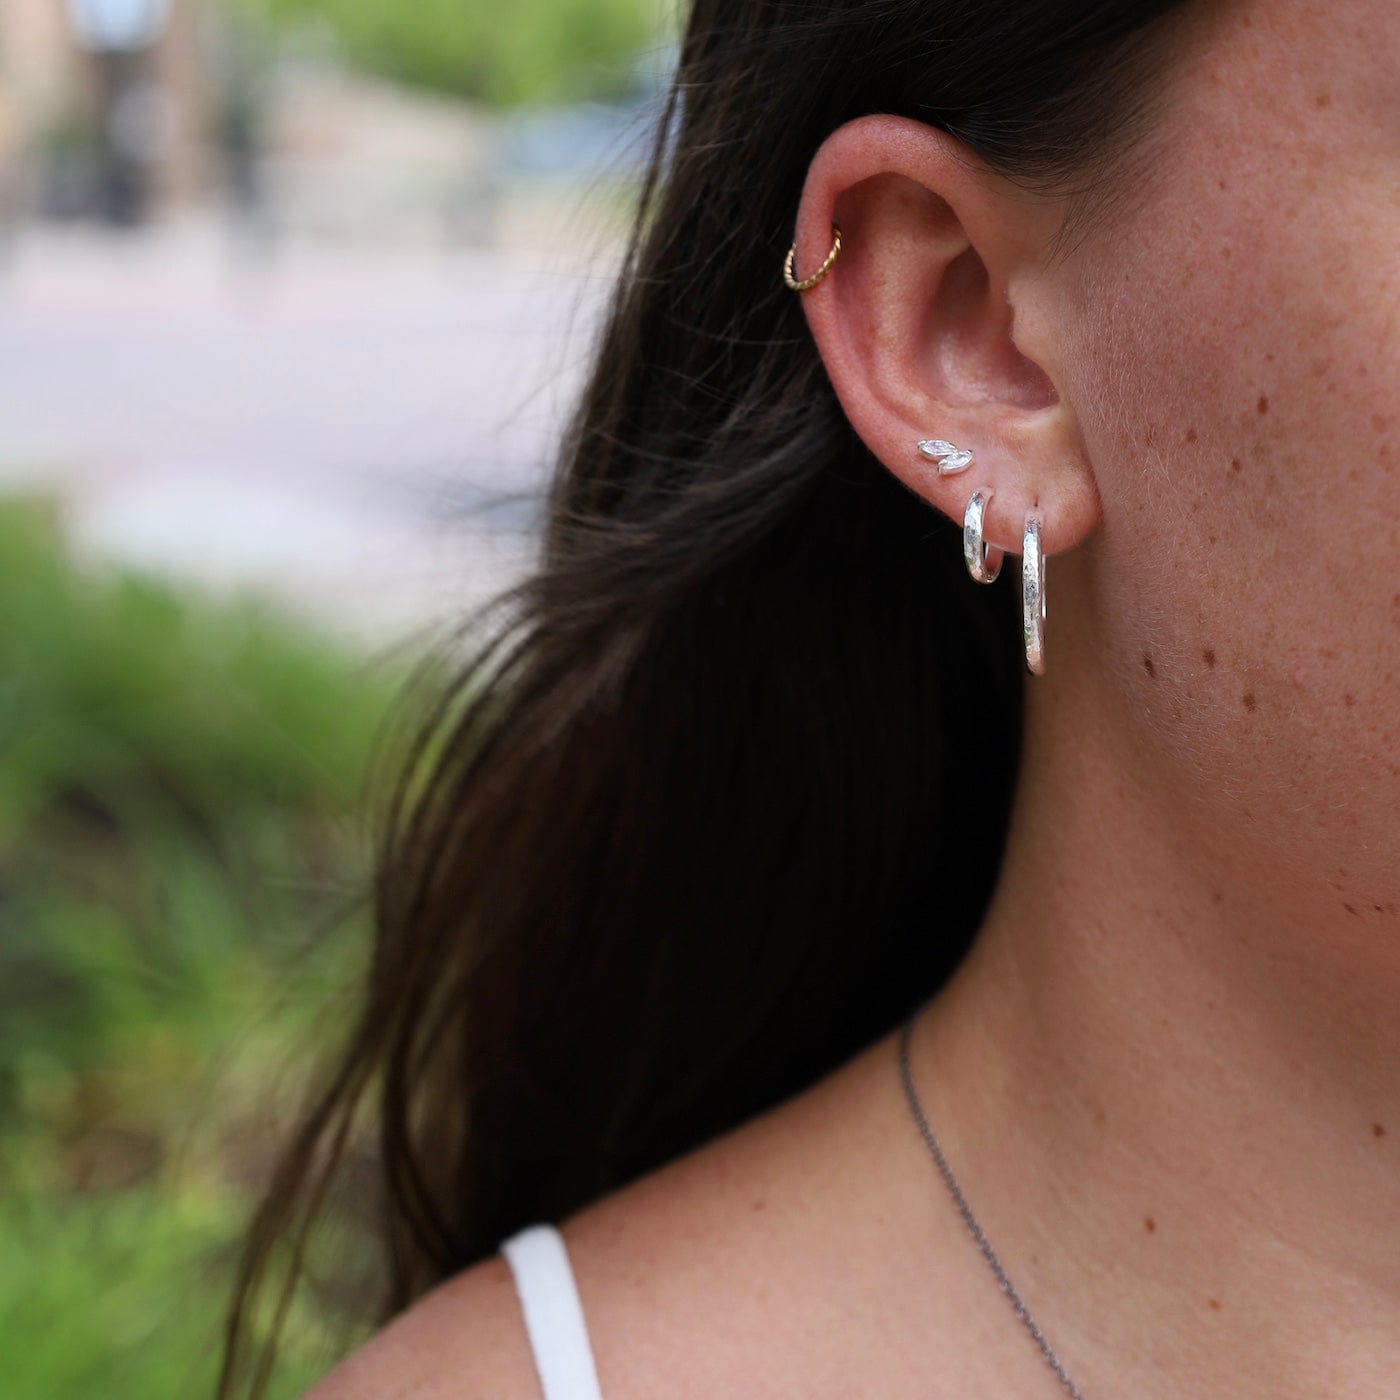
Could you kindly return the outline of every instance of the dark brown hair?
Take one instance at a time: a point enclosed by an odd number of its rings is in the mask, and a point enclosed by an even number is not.
[[[221,1394],[264,1389],[273,1345],[253,1323],[285,1247],[291,1282],[362,1103],[373,1102],[384,1259],[378,1317],[387,1317],[527,1223],[569,1212],[793,1094],[856,1051],[939,986],[968,949],[997,875],[1018,762],[1023,678],[1014,573],[983,589],[965,577],[957,527],[905,489],[865,450],[838,408],[794,296],[779,278],[806,167],[823,138],[847,119],[878,111],[911,116],[951,132],[989,167],[1032,190],[1071,196],[1059,252],[1148,172],[1138,155],[1167,62],[1162,30],[1180,0],[695,0],[637,218],[586,390],[562,445],[537,571],[483,614],[489,638],[438,692],[384,811],[377,849],[374,953],[357,1025],[284,1157],[250,1231],[230,1323]]]

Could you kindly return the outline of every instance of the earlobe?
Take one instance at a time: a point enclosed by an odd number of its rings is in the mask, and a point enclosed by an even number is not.
[[[794,268],[811,282],[801,294],[809,326],[844,412],[865,444],[905,485],[961,525],[972,489],[987,490],[986,540],[1009,553],[1021,551],[1026,517],[1033,508],[1042,517],[1046,553],[1072,547],[1098,524],[1098,498],[1072,417],[1045,366],[1022,352],[1015,339],[1016,302],[1048,294],[1037,251],[1057,227],[1052,214],[986,171],[947,132],[899,117],[873,116],[850,122],[828,137],[812,162],[802,196],[794,245]],[[841,232],[839,252],[831,257],[834,224]]]

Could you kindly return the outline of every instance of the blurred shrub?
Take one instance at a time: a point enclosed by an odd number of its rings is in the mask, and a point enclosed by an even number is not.
[[[615,97],[633,90],[635,57],[657,35],[657,0],[509,0],[509,4],[479,0],[243,0],[233,0],[281,28],[308,20],[325,22],[335,31],[350,63],[398,80],[493,104]]]
[[[238,1232],[319,1045],[332,1042],[347,1023],[366,942],[369,853],[362,808],[368,759],[400,681],[254,601],[215,603],[130,572],[81,569],[65,551],[59,513],[45,502],[0,502],[0,1337],[25,1339],[8,1357],[0,1392],[9,1400],[139,1396],[145,1400],[211,1393]],[[284,1394],[294,1394],[330,1361],[310,1322],[292,1332]]]

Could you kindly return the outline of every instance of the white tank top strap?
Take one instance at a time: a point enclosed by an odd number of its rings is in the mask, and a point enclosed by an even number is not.
[[[544,1400],[602,1400],[596,1370],[578,1290],[562,1234],[553,1224],[542,1222],[526,1227],[503,1241],[499,1248],[511,1268]]]

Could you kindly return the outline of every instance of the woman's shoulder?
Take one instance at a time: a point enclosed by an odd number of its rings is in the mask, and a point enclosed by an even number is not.
[[[343,1360],[304,1396],[302,1400],[384,1400],[395,1395],[419,1400],[466,1400],[470,1397],[498,1397],[502,1400],[536,1400],[539,1390],[533,1358],[510,1269],[505,1259],[498,1253],[446,1280],[421,1298]]]
[[[861,1368],[878,1365],[879,1338],[852,1336],[852,1315],[878,1316],[890,1266],[872,1221],[897,1208],[898,1177],[883,1177],[892,1100],[892,1050],[886,1038],[797,1096],[558,1222],[605,1400],[630,1400],[633,1396],[741,1394],[751,1397],[822,1393],[856,1352]],[[540,1390],[520,1299],[509,1264],[499,1252],[434,1289],[330,1374],[304,1400],[349,1400],[403,1393],[423,1400],[476,1395],[537,1400]]]
[[[774,1179],[773,1143],[761,1143],[777,1125],[766,1121],[728,1133],[560,1221],[555,1223],[575,1285],[604,1400],[627,1400],[632,1395],[728,1393],[723,1374],[753,1348],[761,1349],[769,1283],[792,1261],[781,1240],[785,1204],[798,1199]],[[500,1251],[438,1285],[338,1365],[302,1400],[380,1400],[387,1395],[412,1395],[417,1400],[488,1396],[506,1400],[538,1400],[541,1392],[516,1275]],[[755,1323],[752,1336],[729,1315],[739,1310]],[[678,1370],[688,1384],[676,1388]]]
[[[765,1218],[779,1213],[734,1137],[711,1143],[600,1200],[556,1224],[583,1313],[583,1323],[605,1400],[626,1400],[631,1395],[674,1393],[677,1367],[697,1394],[725,1393],[722,1380],[704,1381],[704,1368],[722,1369],[745,1345],[725,1317],[737,1296],[750,1294],[746,1283],[762,1283],[759,1254],[769,1267],[782,1264],[783,1252]],[[302,1400],[379,1400],[394,1394],[425,1400],[486,1396],[507,1400],[538,1400],[541,1391],[518,1279],[501,1251],[435,1287],[339,1364]]]

